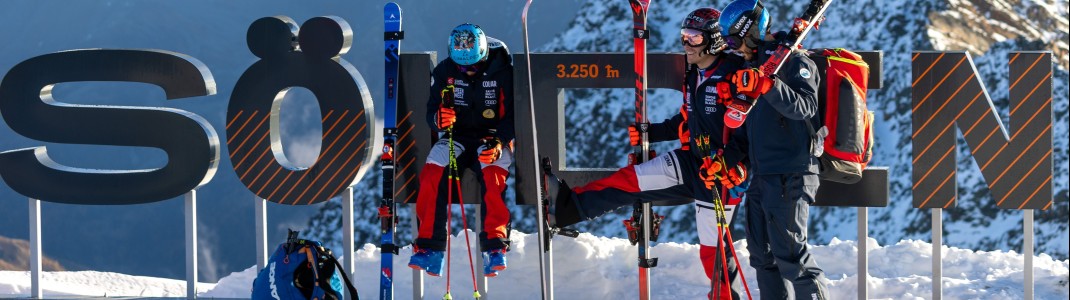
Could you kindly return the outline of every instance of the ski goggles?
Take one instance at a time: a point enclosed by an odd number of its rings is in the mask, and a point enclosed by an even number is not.
[[[727,47],[727,49],[733,49],[731,50],[739,49],[743,44],[743,38],[738,36],[739,35],[731,35],[725,38],[725,43]]]
[[[680,30],[681,38],[681,43],[686,46],[697,47],[704,45],[706,43],[704,33],[699,30],[689,28],[685,28]]]
[[[463,65],[457,64],[457,69],[461,72],[472,72],[479,73],[480,70],[478,62],[477,64],[469,65]]]

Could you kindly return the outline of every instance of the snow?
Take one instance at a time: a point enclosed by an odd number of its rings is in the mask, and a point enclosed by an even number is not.
[[[118,273],[89,271],[78,271],[74,272],[42,272],[42,292],[46,297],[67,296],[102,297],[128,296],[149,297],[184,297],[186,293],[185,280],[178,280],[139,276],[132,276]],[[30,293],[30,274],[26,271],[0,271],[0,298],[17,297],[28,297]],[[216,284],[202,283],[198,285],[198,293],[203,293],[215,288]]]
[[[636,250],[625,239],[601,237],[585,233],[574,239],[561,237],[554,238],[554,292],[557,299],[637,299]],[[943,299],[1021,298],[1023,294],[1023,255],[1014,252],[970,250],[943,246]],[[931,259],[931,243],[907,239],[893,245],[879,246],[875,239],[867,239],[869,265],[868,294],[870,299],[928,299],[932,296]],[[44,274],[45,296],[125,296],[170,297],[183,296],[184,281],[98,272],[48,272]],[[698,261],[697,244],[657,243],[651,251],[660,261],[651,273],[653,299],[663,299],[671,297],[693,299],[703,297],[710,287]],[[508,255],[509,267],[499,277],[489,279],[488,298],[539,299],[539,281],[537,239],[535,235],[512,231],[513,249]],[[857,294],[857,243],[833,238],[828,245],[813,245],[812,250],[826,274],[831,295],[839,299],[854,299]],[[1067,260],[1057,261],[1044,253],[1034,257],[1035,299],[1067,299],[1070,294]],[[353,276],[358,292],[368,298],[377,292],[380,251],[373,245],[366,244],[354,254],[357,272]],[[247,298],[256,272],[255,266],[225,277],[216,284],[199,284],[198,297]],[[452,295],[458,299],[468,299],[472,285],[462,234],[452,238]],[[29,276],[27,272],[2,271],[0,275],[0,297],[24,297],[28,295]],[[395,260],[395,296],[405,298],[412,294],[412,272],[405,265],[412,251],[406,247]],[[735,242],[754,300],[760,297],[753,269],[746,265],[748,258],[745,240]],[[440,299],[445,290],[445,277],[425,277],[425,299]]]

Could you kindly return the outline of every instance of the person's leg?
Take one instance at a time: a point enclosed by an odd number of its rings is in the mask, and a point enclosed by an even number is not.
[[[780,191],[779,176],[775,175],[753,176],[750,188],[746,192],[747,201],[744,205],[744,211],[747,217],[746,232],[747,248],[750,255],[750,265],[755,269],[758,286],[763,299],[788,299],[790,284],[782,278],[774,257],[770,249],[769,223],[771,216],[765,211],[766,202],[778,201]]]
[[[509,174],[507,170],[513,161],[512,152],[507,148],[503,148],[501,157],[490,165],[478,162],[482,176],[480,180],[482,186],[483,200],[480,211],[483,222],[483,229],[480,234],[481,246],[484,251],[495,249],[506,249],[508,245],[508,225],[510,221],[510,215],[503,198],[507,187],[506,182]]]
[[[827,289],[822,282],[823,272],[812,255],[808,244],[807,229],[809,214],[809,206],[813,201],[819,182],[818,175],[797,173],[781,175],[783,197],[778,201],[764,205],[770,215],[769,219],[771,250],[782,277],[793,284],[796,299],[828,299]]]
[[[574,202],[574,206],[579,213],[580,219],[570,223],[593,219],[620,207],[633,204],[637,201],[644,202],[666,200],[689,200],[693,198],[690,191],[683,178],[678,157],[683,151],[675,150],[638,165],[623,167],[608,177],[591,182],[586,185],[572,189],[571,197]],[[559,222],[558,226],[563,227],[571,222]]]
[[[416,207],[418,223],[418,233],[415,245],[420,248],[438,251],[444,251],[446,246],[447,225],[446,219],[449,212],[447,191],[451,189],[446,187],[448,178],[446,169],[449,162],[449,144],[447,139],[441,139],[432,147],[425,164],[419,175],[420,185],[417,197]],[[463,152],[463,147],[455,141],[455,156]]]
[[[717,299],[740,299],[742,286],[737,273],[738,269],[733,258],[734,254],[728,246],[732,241],[720,231],[721,241],[718,245],[718,223],[716,211],[711,203],[696,201],[696,224],[698,232],[700,248],[700,261],[707,277],[718,284],[711,286],[713,290],[719,291],[718,295],[712,298]],[[729,218],[729,224],[733,223],[730,215],[726,210],[726,218]],[[716,274],[717,278],[713,278]]]

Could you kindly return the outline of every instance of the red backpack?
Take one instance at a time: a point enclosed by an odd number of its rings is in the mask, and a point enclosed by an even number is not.
[[[863,170],[872,158],[873,136],[872,126],[873,120],[873,112],[868,110],[866,104],[866,96],[869,74],[869,67],[859,54],[840,48],[811,50],[809,57],[814,61],[823,80],[818,92],[820,112],[818,120],[820,127],[816,131],[811,128],[817,139],[823,139],[823,152],[819,157],[821,168],[820,177],[825,180],[849,184],[855,183],[861,180]]]

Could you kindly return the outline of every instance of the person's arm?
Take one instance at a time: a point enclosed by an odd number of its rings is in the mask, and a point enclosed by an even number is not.
[[[729,136],[728,142],[725,144],[723,154],[727,166],[733,166],[741,162],[747,163],[747,156],[749,144],[745,131],[746,123],[745,123],[740,127],[735,129],[731,129],[732,131]]]
[[[515,137],[515,118],[514,103],[513,74],[511,70],[508,72],[504,72],[505,75],[503,79],[497,81],[502,83],[503,88],[500,92],[503,109],[502,115],[496,130],[496,136],[504,145],[510,145]]]
[[[432,80],[430,90],[430,95],[426,107],[426,121],[429,127],[434,131],[439,131],[438,124],[437,125],[436,115],[442,103],[442,99],[441,94],[442,90],[446,85],[446,78],[440,73],[442,73],[439,68],[435,68],[432,72],[431,76]]]
[[[649,142],[659,142],[675,140],[679,140],[679,128],[681,123],[683,123],[683,115],[678,113],[672,117],[660,123],[651,123],[648,128],[648,136]]]
[[[790,119],[799,120],[807,120],[818,113],[818,103],[817,96],[819,77],[815,63],[803,54],[795,52],[787,63],[782,67],[773,83],[773,87],[761,97],[782,115]]]

